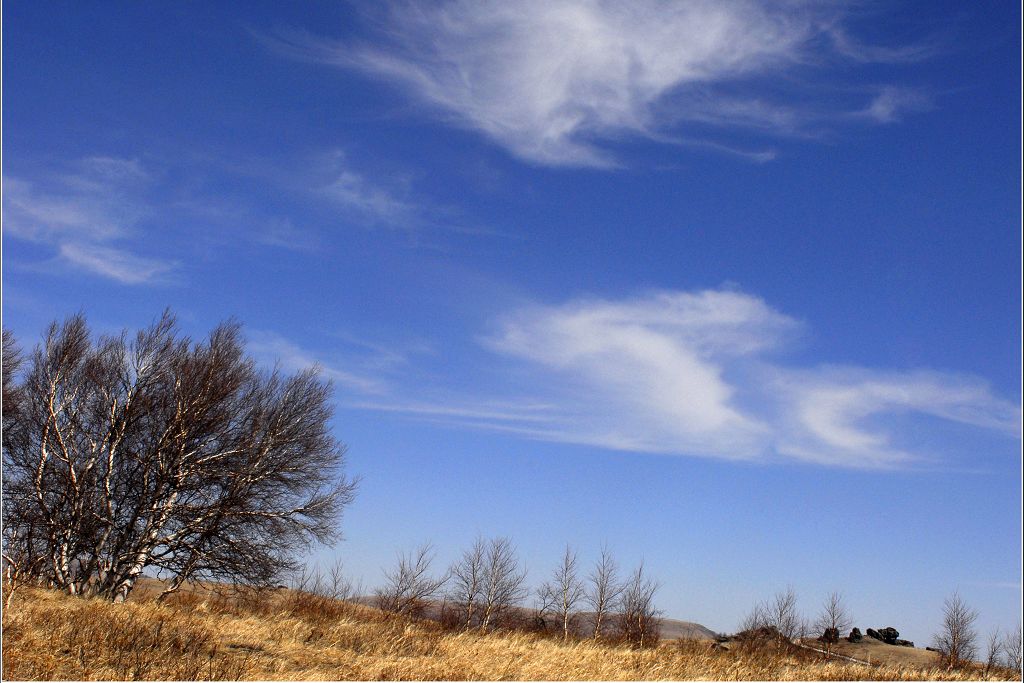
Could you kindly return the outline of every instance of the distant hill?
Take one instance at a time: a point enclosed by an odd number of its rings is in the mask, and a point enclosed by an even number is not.
[[[685,639],[687,640],[714,641],[717,636],[715,632],[699,623],[666,618],[661,618],[661,638],[665,640]],[[593,613],[582,611],[579,615],[579,625],[580,635],[587,637],[593,633]],[[436,602],[428,606],[423,616],[428,619],[439,621],[441,604]],[[522,618],[531,619],[537,616],[538,610],[531,608],[515,608]],[[355,602],[369,606],[374,606],[374,598],[370,596],[362,596],[352,599]]]

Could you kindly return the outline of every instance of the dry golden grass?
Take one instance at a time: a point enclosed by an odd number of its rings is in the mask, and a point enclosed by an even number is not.
[[[288,591],[230,598],[198,592],[183,593],[162,606],[143,594],[125,605],[75,598],[39,589],[19,589],[3,618],[3,679],[90,679],[453,680],[978,680],[980,672],[951,672],[935,669],[826,663],[800,652],[783,651],[773,646],[717,651],[708,642],[679,642],[641,651],[590,642],[568,642],[528,633],[447,632],[435,623],[410,621],[366,607]]]

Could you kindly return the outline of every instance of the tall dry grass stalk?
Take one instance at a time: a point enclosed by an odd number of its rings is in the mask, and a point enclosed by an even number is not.
[[[20,589],[3,616],[3,679],[138,679],[413,680],[977,680],[981,672],[870,666],[822,661],[806,653],[771,645],[745,645],[731,651],[716,650],[707,642],[683,641],[643,650],[586,640],[575,641],[522,632],[447,631],[434,622],[415,621],[352,603],[288,590],[258,594],[226,595],[200,591],[183,593],[159,605],[143,594],[124,605],[70,597],[53,592],[27,587]]]

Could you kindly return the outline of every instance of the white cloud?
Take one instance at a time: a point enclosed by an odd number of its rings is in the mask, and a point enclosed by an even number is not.
[[[138,284],[159,282],[177,266],[174,262],[140,257],[121,249],[93,244],[66,242],[59,245],[59,257],[71,265],[125,284]]]
[[[699,293],[663,292],[624,302],[584,301],[560,307],[542,307],[516,314],[503,321],[500,332],[486,342],[493,349],[528,361],[553,374],[555,383],[566,390],[560,399],[564,406],[575,406],[577,414],[565,422],[562,438],[620,448],[739,458],[758,457],[769,434],[768,424],[742,410],[737,403],[735,388],[724,375],[728,362],[774,346],[797,326],[794,321],[771,310],[760,300],[732,291],[708,291]]]
[[[163,281],[177,265],[171,261],[140,256],[127,247],[137,223],[149,212],[143,197],[151,178],[138,161],[106,157],[90,157],[71,164],[69,172],[49,175],[32,182],[16,177],[3,177],[4,232],[14,238],[47,245],[54,248],[58,262],[125,284],[145,284]]]
[[[343,169],[331,183],[322,190],[324,196],[357,215],[366,222],[394,227],[412,227],[420,222],[422,211],[414,204],[399,197],[391,191],[368,181],[364,176],[349,169]]]
[[[387,384],[379,378],[348,369],[324,361],[317,355],[299,346],[278,334],[266,331],[250,332],[249,350],[257,356],[270,363],[279,363],[286,371],[299,371],[316,365],[327,378],[346,389],[363,394],[377,395],[387,392]]]
[[[466,127],[478,130],[523,159],[550,165],[609,166],[617,162],[600,144],[627,135],[661,139],[668,133],[680,133],[674,123],[689,121],[722,126],[746,126],[789,133],[801,125],[805,112],[765,100],[748,87],[741,96],[718,91],[757,81],[757,86],[792,88],[789,70],[797,66],[822,65],[824,52],[862,62],[904,54],[898,50],[872,49],[855,43],[842,29],[842,4],[804,0],[714,0],[613,2],[604,0],[527,0],[517,2],[454,0],[432,5],[392,4],[378,45],[331,41],[295,34],[269,41],[282,52],[372,74],[392,81]]]
[[[421,247],[429,245],[428,233],[456,233],[481,236],[499,236],[504,234],[487,226],[473,223],[456,207],[437,203],[415,190],[412,174],[393,170],[389,173],[367,171],[354,165],[343,151],[336,150],[321,157],[319,161],[321,180],[314,181],[316,196],[338,208],[345,217],[365,227],[379,227],[404,231]]]
[[[780,381],[773,386],[780,394],[784,411],[777,447],[780,453],[803,460],[856,466],[879,467],[894,465],[914,460],[919,455],[894,447],[892,429],[866,426],[870,418],[912,412],[1016,436],[1020,433],[1020,407],[994,397],[986,383],[976,378],[931,372],[888,373],[854,368],[825,368],[810,372],[780,371]]]
[[[662,291],[626,300],[580,300],[560,306],[536,306],[513,313],[500,321],[496,332],[482,340],[488,349],[513,361],[510,373],[527,380],[531,401],[473,401],[361,404],[363,408],[402,412],[455,425],[506,432],[541,440],[592,445],[619,450],[764,461],[787,459],[854,468],[899,467],[930,457],[917,438],[916,414],[1019,438],[1021,413],[1019,406],[995,396],[986,383],[974,377],[936,372],[886,372],[864,368],[790,368],[775,360],[803,326],[752,295],[726,289],[694,292]]]
[[[905,114],[925,110],[931,107],[931,101],[929,97],[920,91],[906,88],[886,87],[881,89],[868,107],[858,114],[879,123],[890,123],[900,121]]]

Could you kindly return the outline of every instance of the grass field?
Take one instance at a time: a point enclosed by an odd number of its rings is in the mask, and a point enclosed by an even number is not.
[[[160,605],[143,592],[124,605],[71,597],[53,591],[20,588],[3,616],[3,679],[8,680],[49,679],[147,679],[466,680],[976,680],[983,677],[981,670],[949,671],[927,666],[871,666],[823,661],[814,654],[777,645],[744,646],[721,652],[706,641],[670,641],[645,651],[589,641],[566,642],[539,634],[515,632],[448,632],[433,622],[416,622],[367,607],[285,590],[240,599],[185,592]],[[988,680],[1005,679],[1008,672],[992,672]]]

